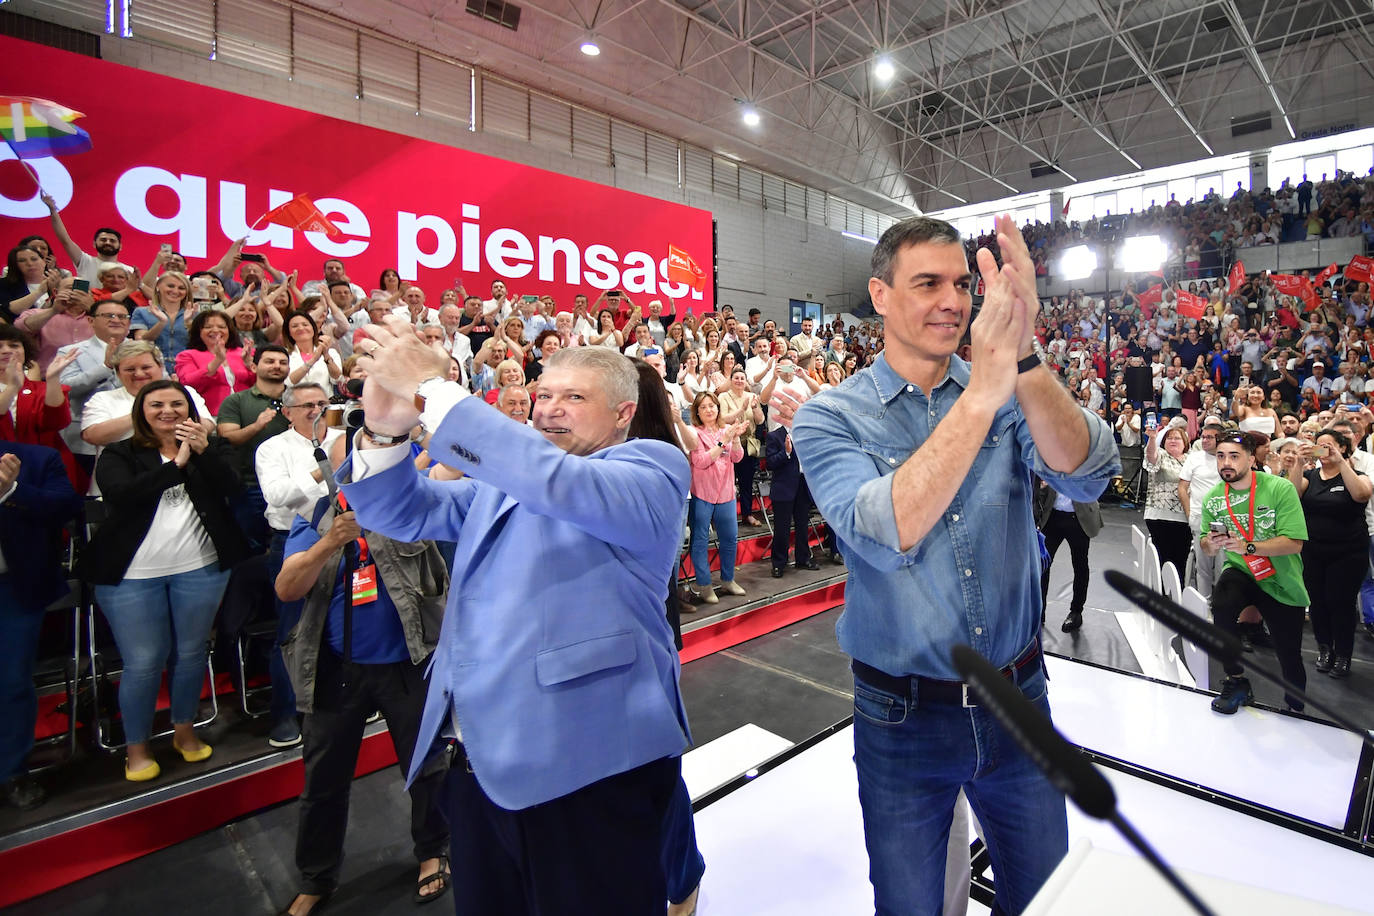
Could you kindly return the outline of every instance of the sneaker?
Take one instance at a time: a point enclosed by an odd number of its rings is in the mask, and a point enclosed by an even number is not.
[[[297,746],[302,742],[302,737],[298,722],[294,716],[282,720],[275,724],[269,733],[268,742],[271,747],[281,749]]]
[[[1241,706],[1254,703],[1254,694],[1248,679],[1242,676],[1228,677],[1223,681],[1221,694],[1211,702],[1211,707],[1214,712],[1226,715],[1233,715]]]

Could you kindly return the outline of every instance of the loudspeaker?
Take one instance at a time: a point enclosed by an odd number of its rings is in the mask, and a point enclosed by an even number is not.
[[[1154,400],[1151,369],[1147,366],[1127,366],[1124,371],[1125,382],[1128,399],[1134,402],[1145,402]]]

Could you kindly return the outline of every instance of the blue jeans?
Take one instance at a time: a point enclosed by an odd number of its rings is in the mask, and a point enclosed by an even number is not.
[[[33,744],[37,710],[37,699],[33,680],[36,656],[44,610],[42,606],[34,606],[17,591],[9,575],[0,575],[0,783],[26,772],[25,761]]]
[[[711,574],[708,545],[709,531],[713,524],[717,533],[722,582],[733,581],[735,573],[738,528],[734,499],[717,505],[693,496],[691,500],[690,513],[691,526],[690,551],[696,585],[703,588],[711,585]]]
[[[196,571],[146,579],[127,579],[118,585],[95,585],[95,596],[112,630],[124,663],[118,695],[127,743],[145,743],[149,739],[162,672],[171,655],[170,685],[172,723],[179,724],[195,722],[205,677],[209,634],[230,574],[213,563]]]
[[[1017,914],[1025,908],[1068,850],[1065,797],[1053,787],[986,710],[934,703],[921,704],[919,696],[909,700],[855,678],[855,758],[877,916],[939,916],[942,910],[947,844],[956,797],[962,787],[984,831],[995,877],[997,913]],[[1050,715],[1043,668],[1033,665],[1019,672],[1018,686],[1042,713]]]
[[[277,611],[277,627],[276,640],[269,653],[269,661],[271,688],[270,699],[270,719],[274,724],[296,716],[296,696],[280,649],[299,620],[303,606],[303,600],[287,602],[274,598]],[[284,545],[287,538],[287,532],[272,530],[269,549],[270,579],[274,584],[284,562]]]

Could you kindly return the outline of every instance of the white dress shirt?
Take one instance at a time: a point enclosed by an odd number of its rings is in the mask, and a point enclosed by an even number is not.
[[[255,456],[255,466],[260,488],[267,504],[265,516],[274,531],[290,531],[295,515],[307,513],[318,499],[328,494],[327,482],[315,480],[312,475],[319,467],[311,440],[301,435],[293,428],[269,438],[260,445]],[[334,441],[342,434],[342,430],[328,429],[321,444],[327,455]]]

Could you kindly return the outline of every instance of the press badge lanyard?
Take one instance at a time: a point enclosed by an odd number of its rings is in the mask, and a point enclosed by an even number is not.
[[[345,592],[344,620],[343,625],[343,658],[345,662],[351,662],[352,637],[352,611],[355,606],[376,603],[378,596],[378,583],[375,563],[370,562],[370,551],[365,537],[360,536],[356,540],[358,555],[355,568],[351,572],[349,587]],[[347,511],[347,500],[341,492],[338,496],[341,510]]]
[[[1247,542],[1254,544],[1256,531],[1255,516],[1255,492],[1257,484],[1257,474],[1252,471],[1251,483],[1248,500],[1248,527],[1242,524],[1234,512],[1231,502],[1231,489],[1229,481],[1225,485],[1225,492],[1228,514],[1231,520]],[[1248,554],[1241,555],[1257,582],[1275,574],[1275,570],[1269,558]]]

